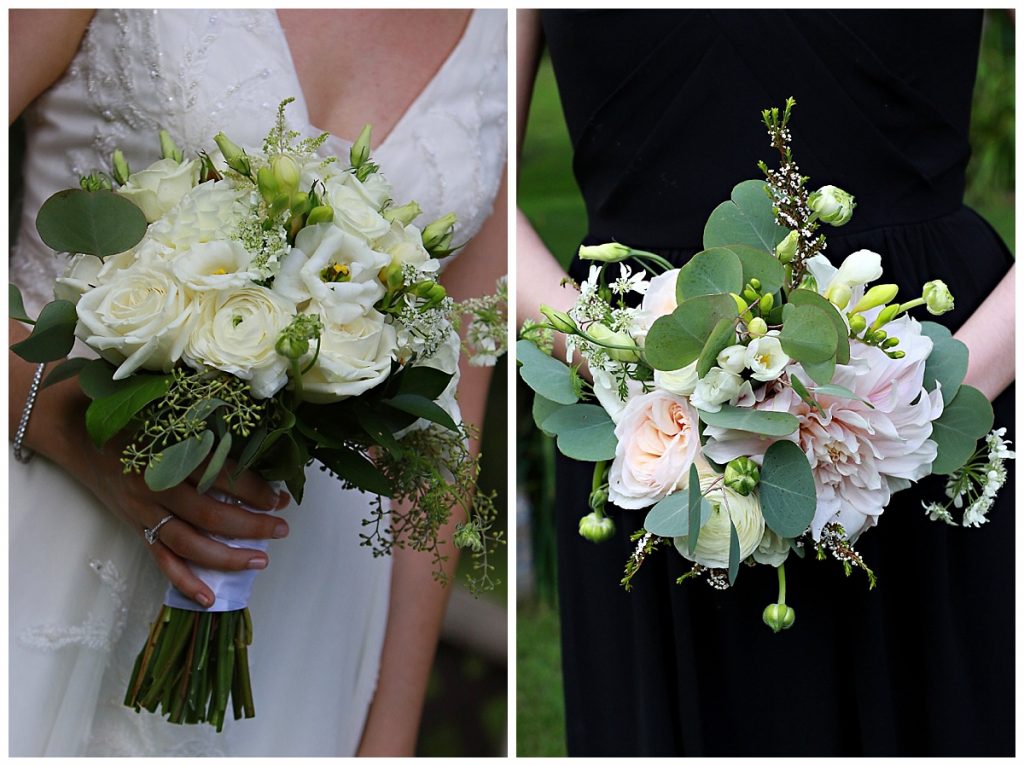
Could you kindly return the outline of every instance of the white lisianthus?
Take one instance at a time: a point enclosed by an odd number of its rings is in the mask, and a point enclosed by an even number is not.
[[[853,211],[856,206],[853,196],[841,189],[832,185],[826,185],[810,194],[807,201],[808,206],[822,221],[838,227],[846,224],[852,217]]]
[[[720,368],[728,372],[737,374],[741,373],[747,364],[746,363],[747,347],[739,344],[729,346],[719,353],[716,360]]]
[[[697,368],[697,362],[695,361],[685,367],[672,371],[655,370],[654,375],[655,387],[680,396],[688,396],[693,393],[698,382]]]
[[[256,275],[249,270],[250,255],[240,243],[234,240],[199,243],[182,252],[176,253],[171,263],[171,270],[179,281],[188,288],[195,291],[228,290],[244,287],[255,279]]]
[[[98,284],[98,276],[103,265],[103,261],[94,255],[84,254],[77,254],[70,258],[62,276],[57,279],[54,288],[54,297],[59,300],[66,300],[77,304],[81,296]]]
[[[277,353],[275,348],[277,341],[296,313],[296,306],[268,289],[257,284],[234,290],[200,294],[195,325],[187,344],[183,357],[188,364],[199,371],[214,367],[249,382],[255,398],[268,398],[276,393],[288,383],[289,359]]]
[[[369,312],[377,301],[384,296],[385,290],[378,277],[380,270],[389,264],[389,256],[372,250],[360,239],[329,223],[304,227],[296,238],[294,246],[282,263],[274,284],[275,291],[299,306],[311,299],[315,300],[329,324],[344,325]]]
[[[422,244],[422,234],[419,228],[412,225],[404,226],[397,222],[392,222],[389,231],[372,243],[373,250],[385,253],[390,256],[392,263],[414,266],[421,271],[432,273],[438,271],[439,265],[437,259],[432,259]]]
[[[744,496],[724,486],[720,481],[720,476],[711,470],[699,470],[701,488],[712,509],[710,517],[701,528],[693,556],[689,553],[687,536],[674,538],[675,547],[684,558],[710,568],[728,568],[731,535],[730,522],[736,527],[740,550],[740,561],[752,555],[761,543],[765,530],[765,523],[761,510],[758,492]]]
[[[954,308],[954,299],[946,284],[941,280],[933,280],[926,283],[923,287],[923,298],[926,304],[928,312],[934,315],[940,315],[946,313]]]
[[[351,174],[345,174],[328,181],[325,185],[325,200],[334,210],[333,224],[349,233],[369,242],[383,236],[389,231],[391,224],[379,213],[380,207],[371,204],[361,190],[344,181]],[[358,183],[356,179],[352,178],[353,182]]]
[[[168,213],[198,182],[200,163],[196,160],[180,163],[172,159],[161,159],[142,171],[132,174],[116,192],[126,197],[142,210],[148,222],[153,223]]]
[[[187,193],[173,210],[152,225],[148,235],[172,249],[186,249],[194,244],[221,239],[235,230],[247,214],[251,214],[255,201],[252,197],[253,192],[235,188],[231,182],[221,180],[202,183]]]
[[[746,348],[744,360],[746,367],[752,370],[752,379],[764,382],[775,380],[780,376],[791,360],[782,349],[781,344],[777,337],[769,336],[763,336],[752,340]]]
[[[718,367],[712,367],[703,378],[699,380],[690,398],[691,404],[698,409],[708,412],[719,412],[722,404],[730,401],[740,393],[743,381],[740,375],[726,371]]]
[[[78,321],[75,334],[109,361],[120,365],[114,376],[115,380],[126,378],[139,368],[168,371],[180,357],[187,341],[193,315],[193,307],[190,297],[164,265],[156,264],[125,269],[109,282],[86,292],[77,303]]]
[[[781,537],[766,526],[760,543],[753,553],[753,557],[756,563],[777,567],[783,564],[788,557],[791,547],[789,540]]]
[[[609,472],[609,500],[620,507],[632,509],[642,508],[657,502],[685,485],[690,467],[700,452],[697,413],[686,400],[663,391],[656,390],[631,399],[621,414],[614,431],[617,441],[615,457]]]
[[[389,375],[393,355],[397,347],[396,329],[386,322],[384,315],[373,310],[345,325],[325,324],[321,338],[320,352],[313,368],[303,376],[304,399],[314,402],[333,402],[363,393],[384,381]]]

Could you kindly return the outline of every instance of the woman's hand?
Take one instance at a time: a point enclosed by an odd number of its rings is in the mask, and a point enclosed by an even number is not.
[[[989,296],[956,333],[955,337],[966,344],[970,352],[969,364],[964,383],[978,388],[992,401],[1015,380],[1015,265],[1004,277]]]
[[[150,490],[140,475],[123,473],[119,448],[111,443],[101,450],[95,448],[86,431],[84,414],[89,402],[73,379],[40,390],[23,443],[26,447],[57,464],[86,487],[110,510],[131,526],[140,537],[169,514],[176,516],[160,529],[158,541],[146,547],[165,576],[181,592],[206,608],[214,603],[214,594],[187,566],[186,559],[206,568],[230,571],[267,567],[267,553],[251,549],[233,548],[208,538],[209,533],[237,539],[267,539],[284,537],[289,533],[286,521],[196,493],[199,471],[186,483],[159,493]],[[291,498],[277,492],[253,473],[246,472],[232,482],[224,470],[215,483],[215,489],[251,507],[267,512],[287,506]],[[20,420],[34,368],[9,351],[9,420],[12,433]],[[28,333],[19,323],[10,320],[10,343],[23,339]]]

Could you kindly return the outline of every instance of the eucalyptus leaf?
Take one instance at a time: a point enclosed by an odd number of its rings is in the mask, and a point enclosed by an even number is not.
[[[736,340],[735,327],[735,318],[723,317],[717,323],[706,341],[699,357],[696,370],[699,378],[704,377],[710,369],[716,365],[718,355],[726,348],[734,344]]]
[[[199,466],[211,451],[214,441],[214,436],[211,430],[204,430],[199,437],[190,437],[167,448],[153,458],[143,474],[148,487],[155,492],[167,490],[184,482]]]
[[[569,406],[564,406],[547,417],[544,422],[544,428],[556,436],[558,449],[567,457],[587,462],[594,462],[614,459],[617,442],[614,431],[614,424],[603,408],[592,404],[576,404]]]
[[[9,283],[9,318],[30,324],[34,324],[34,320],[29,317],[25,308],[22,295],[19,288],[14,283]]]
[[[129,250],[141,241],[147,230],[147,221],[141,210],[127,198],[108,190],[90,191],[79,189],[68,189],[56,193],[44,202],[36,218],[36,228],[44,243],[57,252],[90,254],[102,258]]]
[[[783,439],[771,445],[764,455],[759,486],[759,495],[762,513],[768,527],[780,537],[793,538],[803,533],[813,520],[817,503],[814,478],[806,456],[797,444]]]
[[[786,280],[784,266],[775,255],[767,252],[763,249],[741,244],[731,244],[727,249],[733,252],[740,259],[743,271],[742,282],[744,286],[755,278],[760,281],[762,294],[774,294],[782,287]]]
[[[224,466],[230,453],[233,439],[231,431],[227,431],[220,439],[196,487],[198,493],[205,494],[213,485]]]
[[[555,435],[545,428],[544,423],[549,415],[566,405],[562,405],[546,399],[538,394],[535,394],[532,408],[532,412],[535,424],[541,431],[550,436]]]
[[[458,426],[449,414],[434,401],[415,394],[400,394],[392,398],[383,400],[384,404],[405,413],[434,422],[453,432],[458,432]]]
[[[63,300],[55,300],[45,305],[39,315],[29,337],[11,346],[11,350],[26,361],[34,363],[51,362],[66,356],[72,349],[75,339],[74,333],[77,322],[77,313],[74,304]]]
[[[735,525],[730,516],[730,545],[729,562],[728,579],[730,586],[734,584],[737,578],[740,564],[741,562],[740,558],[741,552],[738,534]]]
[[[819,386],[830,385],[835,372],[836,362],[836,358],[832,357],[822,362],[803,362],[801,365],[808,376]]]
[[[924,388],[930,392],[935,390],[937,385],[941,385],[941,391],[944,404],[948,406],[957,394],[960,386],[967,372],[969,353],[966,345],[953,337],[948,329],[934,322],[921,322],[921,332],[933,341],[933,349],[926,362],[923,381]]]
[[[937,455],[932,465],[932,473],[947,475],[962,467],[975,451],[977,441],[986,435],[994,424],[994,414],[990,401],[977,389],[967,385],[961,385],[956,396],[944,410],[940,418],[933,422],[931,438],[937,445]]]
[[[138,412],[154,401],[164,396],[169,388],[171,376],[145,375],[140,374],[127,379],[126,384],[110,395],[94,399],[87,408],[85,416],[87,430],[95,445],[101,446],[128,425]]]
[[[529,340],[519,340],[516,346],[516,355],[520,365],[520,375],[526,384],[538,394],[555,403],[567,405],[576,403],[579,398],[572,384],[571,370],[568,366],[544,353]]]
[[[771,436],[786,436],[797,430],[799,423],[796,417],[788,413],[767,411],[724,404],[718,412],[710,412],[698,410],[699,417],[703,422],[713,426]]]
[[[40,388],[45,388],[77,376],[87,364],[93,360],[81,357],[76,357],[65,360],[49,371]]]
[[[680,268],[676,284],[676,295],[678,303],[700,295],[714,295],[726,293],[739,293],[743,286],[743,269],[739,257],[727,248],[711,248],[695,254],[685,265]]]
[[[771,200],[767,192],[767,185],[762,180],[747,180],[733,187],[730,200],[719,204],[711,214],[706,224],[703,235],[704,248],[741,244],[760,249],[773,254],[776,246],[787,234],[787,230],[776,223]]]
[[[688,530],[692,530],[692,534],[687,533],[687,548],[690,555],[694,554],[700,532],[710,515],[710,505],[703,496],[696,465],[691,463],[689,474],[688,495]],[[704,516],[705,506],[707,510],[707,516]]]
[[[787,298],[788,303],[797,306],[814,306],[824,312],[828,317],[836,331],[837,341],[836,360],[837,364],[848,364],[850,359],[849,328],[836,307],[824,297],[815,292],[805,289],[798,289],[790,292]],[[770,323],[779,323],[776,319]]]
[[[792,359],[799,362],[822,363],[836,356],[838,339],[835,327],[824,310],[813,305],[799,305],[791,303],[785,309],[782,331],[779,336],[779,340],[785,353]]]
[[[735,320],[738,315],[736,303],[730,295],[707,295],[691,298],[683,302],[671,314],[656,319],[646,337],[644,352],[647,363],[656,370],[670,371],[682,368],[698,359],[708,339],[720,321],[726,318]]]

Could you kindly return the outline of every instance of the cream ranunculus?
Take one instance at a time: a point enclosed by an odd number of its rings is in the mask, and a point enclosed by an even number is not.
[[[188,288],[195,291],[231,290],[243,287],[252,282],[258,276],[249,270],[251,256],[239,242],[230,240],[199,243],[184,251],[176,253],[171,263],[171,269],[179,281]]]
[[[297,236],[294,247],[284,259],[274,283],[274,291],[300,306],[312,298],[318,305],[329,324],[344,325],[369,312],[377,301],[384,296],[385,290],[378,277],[380,270],[389,264],[389,256],[372,250],[360,239],[331,224],[326,223],[304,227]]]
[[[781,344],[777,337],[769,336],[763,336],[750,342],[746,349],[744,360],[746,365],[753,373],[751,377],[755,380],[765,382],[775,380],[780,376],[791,360],[782,349]]]
[[[181,356],[188,337],[194,310],[190,297],[164,265],[138,265],[117,273],[116,278],[85,293],[77,303],[78,323],[75,334],[109,361],[120,365],[114,379],[123,379],[139,368],[168,371]]]
[[[697,384],[689,399],[693,406],[707,412],[718,412],[723,404],[728,402],[739,395],[744,381],[740,375],[723,370],[714,366]]]
[[[740,546],[740,561],[753,554],[761,543],[765,529],[765,523],[761,511],[758,493],[743,496],[723,486],[719,475],[710,470],[701,470],[699,474],[701,487],[712,508],[711,516],[701,528],[693,556],[688,553],[688,537],[673,538],[676,548],[684,558],[710,568],[728,568],[731,533],[729,519],[736,528]]]
[[[252,285],[235,290],[199,294],[196,322],[185,349],[183,357],[188,364],[199,371],[214,367],[249,382],[255,398],[269,398],[287,384],[288,359],[277,353],[275,346],[282,332],[296,313],[295,306],[265,287]]]
[[[132,174],[124,185],[116,191],[128,198],[142,210],[148,222],[153,223],[170,211],[198,182],[199,164],[197,160],[181,163],[171,159],[163,159],[156,162],[146,169]]]
[[[609,474],[609,500],[622,508],[637,509],[652,505],[686,484],[690,467],[700,451],[697,413],[684,398],[656,390],[631,399],[621,414],[615,429],[617,441],[616,452]]]
[[[334,211],[333,224],[348,233],[370,242],[383,236],[389,231],[391,224],[380,212],[380,206],[374,206],[366,197],[364,190],[353,185],[360,183],[350,174],[343,174],[327,181],[325,185],[325,202],[331,205]]]
[[[233,231],[251,211],[251,207],[255,202],[252,191],[235,188],[229,181],[209,181],[195,187],[183,197],[177,206],[150,228],[150,236],[170,248],[185,249],[195,244],[223,239]]]
[[[378,311],[372,311],[344,325],[325,324],[316,365],[303,376],[304,399],[315,402],[332,402],[358,395],[376,386],[388,377],[394,352],[397,347],[396,331]]]

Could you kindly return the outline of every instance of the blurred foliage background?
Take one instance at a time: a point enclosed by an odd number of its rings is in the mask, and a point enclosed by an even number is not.
[[[517,754],[523,756],[565,756],[558,616],[555,584],[556,566],[553,534],[553,445],[534,428],[531,417],[532,393],[521,381],[517,381],[517,463],[519,484],[517,506],[518,549],[517,692]],[[1015,252],[1014,196],[1015,192],[1014,24],[1005,10],[987,11],[974,95],[970,136],[973,152],[967,173],[966,203],[983,215]],[[539,67],[519,169],[519,204],[549,248],[566,265],[586,230],[585,210],[571,171],[571,146],[565,128],[550,62],[545,54]]]

